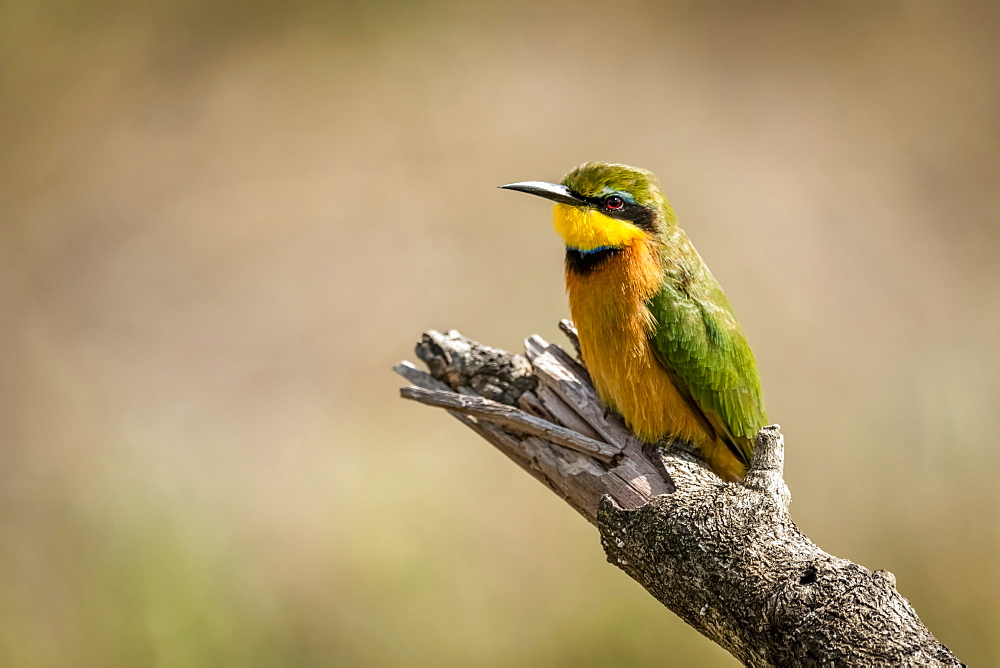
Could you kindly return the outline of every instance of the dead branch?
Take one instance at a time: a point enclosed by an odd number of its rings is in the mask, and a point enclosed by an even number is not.
[[[870,570],[822,551],[797,529],[787,512],[791,497],[783,479],[783,440],[777,425],[763,428],[758,435],[750,469],[743,483],[725,483],[703,466],[686,443],[673,443],[662,455],[642,445],[617,416],[603,409],[583,365],[558,347],[534,335],[526,340],[526,357],[483,346],[452,331],[445,334],[429,330],[416,348],[432,373],[427,373],[404,361],[395,370],[416,386],[401,390],[405,398],[445,408],[570,504],[598,529],[609,561],[619,567],[683,620],[748,666],[825,665],[963,665],[926,629],[907,600],[898,593],[891,572]],[[559,325],[575,342],[575,330],[565,321]]]

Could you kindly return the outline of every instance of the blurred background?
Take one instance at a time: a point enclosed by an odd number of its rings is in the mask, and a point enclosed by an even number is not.
[[[655,170],[690,236],[728,292],[758,357],[771,419],[783,426],[795,521],[822,548],[871,568],[889,569],[931,630],[970,665],[1000,663],[1000,451],[998,447],[1000,264],[1000,4],[968,2],[711,3],[195,2],[5,0],[0,10],[0,655],[3,665],[735,665],[731,657],[687,627],[604,559],[595,531],[572,510],[443,412],[400,401],[391,369],[426,328],[450,329],[513,350],[533,331],[560,342],[556,322],[566,316],[561,249],[544,202],[495,189],[515,180],[554,180],[587,159],[625,162]]]

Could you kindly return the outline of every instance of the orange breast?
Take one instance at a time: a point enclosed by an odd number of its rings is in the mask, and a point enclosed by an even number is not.
[[[655,323],[644,303],[661,287],[662,271],[649,242],[638,241],[610,258],[596,269],[584,275],[567,270],[567,288],[572,316],[578,328],[582,355],[602,401],[619,412],[633,431],[642,439],[653,442],[665,437],[678,437],[700,444],[715,437],[706,432],[657,359],[648,342],[648,336]]]

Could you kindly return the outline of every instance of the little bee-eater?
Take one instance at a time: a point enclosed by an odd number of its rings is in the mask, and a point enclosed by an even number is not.
[[[724,480],[737,481],[745,475],[757,431],[767,423],[754,356],[722,290],[676,220],[675,214],[651,172],[619,164],[586,163],[569,172],[560,184],[530,181],[500,186],[554,200],[554,226],[566,244],[566,281],[571,313],[579,333],[581,354],[603,403],[620,413],[636,435],[650,444],[681,438],[696,445],[708,466]]]

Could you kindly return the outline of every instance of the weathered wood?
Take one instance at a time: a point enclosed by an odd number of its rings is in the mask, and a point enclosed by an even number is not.
[[[525,433],[546,438],[552,442],[593,457],[604,462],[610,462],[620,453],[620,449],[588,437],[561,426],[536,417],[511,406],[479,397],[460,394],[454,392],[411,387],[401,389],[401,397],[474,416],[479,419],[503,425]]]
[[[578,332],[573,322],[567,319],[562,319],[559,323],[559,328],[565,335],[570,342],[577,354],[577,356],[580,356],[580,344]]]
[[[536,335],[525,340],[528,358],[540,383],[548,387],[568,405],[605,440],[624,449],[630,442],[637,441],[618,416],[607,412],[590,382],[589,376],[583,368],[560,348],[550,344],[540,337]]]
[[[540,384],[534,392],[552,419],[569,428],[595,439],[603,438],[577,412],[564,401],[547,385]]]
[[[407,361],[403,361],[393,367],[394,372],[408,380],[414,385],[425,389],[442,390],[448,390],[451,388],[445,383],[438,380],[426,372],[419,369],[414,365]]]
[[[418,357],[425,362],[434,377],[447,383],[451,388],[468,387],[484,398],[512,405],[523,392],[534,389],[537,383],[531,372],[531,366],[524,357],[489,347],[467,339],[453,330],[443,334],[435,330],[429,330],[422,337],[415,350]]]
[[[598,527],[608,560],[622,569],[690,625],[750,666],[819,665],[961,665],[957,658],[926,629],[907,600],[896,591],[894,576],[886,571],[873,571],[823,552],[796,528],[788,512],[790,495],[783,479],[783,441],[777,426],[766,427],[758,434],[750,469],[742,483],[724,483],[700,462],[689,444],[673,443],[657,463],[618,417],[603,410],[584,368],[562,349],[534,336],[525,341],[528,359],[483,346],[454,333],[427,332],[418,349],[433,372],[430,376],[405,363],[395,369],[419,388],[403,390],[413,396],[449,396],[448,402],[439,402]],[[535,420],[612,449],[619,454],[610,463],[556,443],[549,432],[528,436],[523,424]],[[480,394],[503,403],[492,415],[462,413],[460,408],[481,404]],[[519,414],[515,432],[486,420]],[[519,404],[545,412],[551,422],[512,407]]]
[[[546,408],[536,393],[537,391],[528,391],[523,393],[518,399],[517,406],[532,416],[551,422],[563,423],[556,419]],[[599,438],[585,433],[583,435],[600,440]]]

